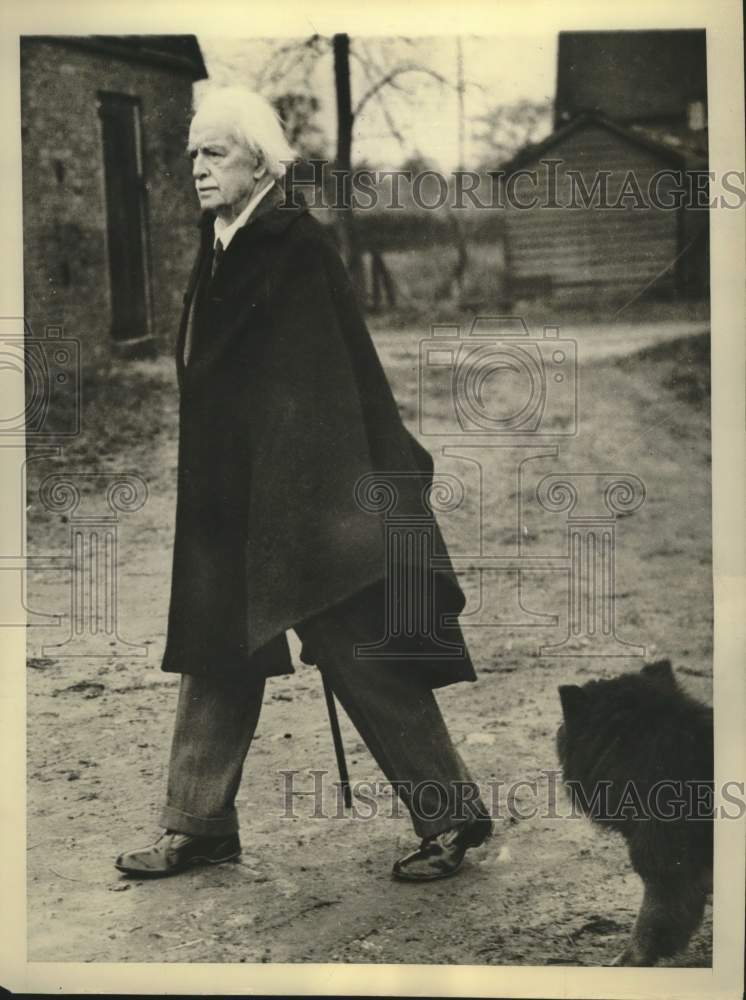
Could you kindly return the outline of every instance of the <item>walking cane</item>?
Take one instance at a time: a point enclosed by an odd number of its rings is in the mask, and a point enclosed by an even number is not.
[[[324,673],[320,671],[321,675],[335,751],[344,803],[347,808],[352,808],[352,798],[347,767],[333,692]]]

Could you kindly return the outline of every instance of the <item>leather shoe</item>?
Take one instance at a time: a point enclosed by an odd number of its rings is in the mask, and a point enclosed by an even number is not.
[[[461,867],[467,850],[481,845],[493,834],[494,825],[489,817],[479,817],[455,828],[431,837],[424,838],[417,850],[394,863],[392,874],[395,879],[417,882],[427,881],[448,877],[457,873]]]
[[[219,864],[236,858],[242,853],[238,833],[217,837],[195,836],[166,830],[153,844],[146,847],[118,855],[114,865],[120,872],[140,877],[163,877],[177,874],[189,868],[207,864]]]

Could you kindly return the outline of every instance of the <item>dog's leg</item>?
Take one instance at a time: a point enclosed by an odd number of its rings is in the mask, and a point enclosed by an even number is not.
[[[613,965],[647,967],[656,965],[659,959],[670,957],[685,948],[702,919],[707,893],[705,887],[695,879],[691,881],[683,878],[679,878],[656,882],[646,882],[642,904],[628,944],[623,953],[614,960]]]

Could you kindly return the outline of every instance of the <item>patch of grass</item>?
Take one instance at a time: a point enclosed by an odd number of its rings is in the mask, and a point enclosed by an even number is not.
[[[631,371],[645,367],[654,366],[659,369],[658,380],[662,386],[673,391],[678,399],[696,406],[709,405],[711,393],[710,342],[709,332],[696,335],[679,338],[645,348],[634,354],[618,359],[616,363],[620,368]]]
[[[381,313],[388,329],[420,322],[449,322],[462,320],[465,313],[484,311],[501,311],[501,303],[504,293],[504,261],[500,246],[485,244],[476,244],[468,247],[468,262],[463,281],[463,291],[460,295],[453,281],[457,260],[457,249],[447,246],[435,246],[424,249],[399,250],[386,253],[385,262],[397,289],[397,304],[395,308],[385,308]]]
[[[170,393],[176,400],[176,388],[170,359],[164,358],[155,361],[115,361],[84,369],[76,395],[61,396],[56,406],[52,404],[45,423],[45,433],[54,434],[69,425],[71,407],[79,407],[80,432],[77,436],[61,438],[65,463],[82,471],[124,464],[141,455],[149,455],[154,441],[162,434],[169,422],[166,412],[166,403]]]

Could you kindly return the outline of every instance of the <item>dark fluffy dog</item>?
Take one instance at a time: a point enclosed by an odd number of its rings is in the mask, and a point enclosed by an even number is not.
[[[706,900],[712,886],[713,814],[713,731],[712,710],[688,696],[679,687],[668,659],[645,665],[639,673],[559,688],[564,720],[557,733],[557,750],[572,803],[594,821],[625,836],[632,865],[644,882],[644,898],[628,946],[613,964],[649,967],[685,948],[701,921]]]

